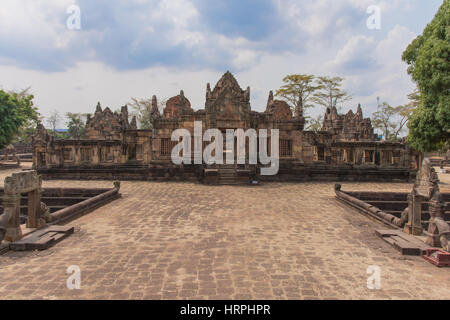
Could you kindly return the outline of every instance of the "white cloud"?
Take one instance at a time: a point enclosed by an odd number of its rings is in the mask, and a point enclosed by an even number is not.
[[[160,99],[171,97],[183,89],[195,108],[204,108],[206,82],[213,85],[228,68],[235,72],[238,80],[243,88],[252,86],[252,109],[263,111],[269,90],[278,88],[285,74],[304,73],[346,77],[346,85],[355,95],[355,99],[348,105],[355,108],[358,102],[369,107],[368,112],[374,111],[377,95],[394,105],[405,103],[407,94],[414,89],[400,55],[416,34],[404,27],[397,25],[382,38],[369,35],[365,27],[366,9],[369,5],[378,4],[382,7],[383,15],[407,4],[408,0],[384,1],[362,0],[319,0],[313,1],[275,0],[278,11],[270,14],[282,16],[279,28],[260,41],[252,41],[242,36],[216,33],[205,27],[200,14],[191,0],[165,0],[161,1],[139,0],[130,1],[114,0],[124,12],[112,12],[113,17],[125,19],[124,23],[113,26],[119,31],[131,25],[130,32],[135,32],[121,48],[104,46],[108,39],[117,40],[114,33],[108,34],[110,25],[77,32],[68,31],[65,27],[66,9],[74,0],[3,0],[0,12],[0,38],[24,44],[29,55],[45,52],[55,49],[61,52],[62,67],[58,72],[34,71],[29,65],[17,62],[14,56],[3,55],[5,48],[0,49],[0,73],[2,77],[1,85],[6,89],[31,87],[36,96],[36,103],[46,116],[56,107],[63,113],[70,111],[93,112],[97,101],[116,110],[132,97],[145,98],[156,94]],[[137,67],[133,70],[120,70],[114,63],[135,54],[140,59],[145,59],[147,53],[151,55],[159,44],[148,41],[162,42],[179,50],[184,49],[183,54],[174,58],[181,59],[188,55],[186,64],[181,66],[174,63],[163,64],[159,67]],[[81,54],[77,59],[65,61],[65,54],[72,51]],[[125,8],[143,4],[141,11],[128,12]],[[123,50],[124,54],[115,56],[108,60],[110,53],[118,54],[116,50]],[[50,54],[42,59],[43,63],[53,58]],[[25,62],[30,62],[32,56],[25,56]],[[189,59],[195,60],[189,65]]]
[[[52,110],[57,109],[62,114],[71,111],[90,113],[94,112],[96,103],[100,101],[104,107],[108,106],[114,111],[131,100],[130,97],[143,98],[148,98],[155,94],[160,99],[169,98],[178,94],[182,88],[196,108],[203,108],[207,82],[215,83],[220,77],[220,73],[205,69],[197,71],[188,71],[176,73],[166,68],[161,67],[135,71],[118,71],[101,63],[95,62],[89,63],[81,63],[65,71],[49,73],[35,70],[26,70],[11,66],[0,66],[0,73],[3,79],[3,89],[19,89],[31,86],[31,90],[35,97],[35,103],[43,115],[48,116]]]
[[[374,57],[374,54],[377,44],[376,40],[372,37],[368,37],[359,35],[351,37],[345,45],[338,52],[335,59],[332,62],[330,66],[336,70],[342,71],[345,70],[356,72],[366,71],[372,69],[376,64]]]
[[[47,45],[55,47],[60,47],[67,42],[66,38],[71,36],[66,32],[65,27],[58,20],[65,15],[66,10],[73,1],[67,0],[24,0],[20,1],[14,0],[3,0],[1,5],[0,16],[0,36],[19,41],[39,43],[43,45]]]
[[[374,62],[373,67],[365,71],[363,70],[353,73],[347,73],[347,85],[355,92],[361,95],[354,97],[368,106],[367,112],[372,113],[376,108],[376,99],[379,95],[382,101],[386,101],[393,105],[399,105],[407,103],[407,95],[414,90],[414,86],[407,72],[407,65],[401,61],[401,55],[407,46],[416,36],[413,32],[402,26],[396,25],[393,29],[389,31],[386,38],[377,42],[370,38],[360,37],[350,39],[341,51],[341,59],[345,59],[345,53],[367,54]],[[355,61],[355,57],[348,61]]]

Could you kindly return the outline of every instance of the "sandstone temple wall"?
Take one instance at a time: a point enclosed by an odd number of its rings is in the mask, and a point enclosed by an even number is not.
[[[192,165],[175,166],[171,160],[171,149],[178,143],[171,141],[172,131],[182,128],[194,135],[194,122],[200,121],[204,132],[209,128],[219,129],[224,132],[228,129],[279,129],[280,143],[280,173],[275,177],[265,177],[266,180],[282,179],[287,180],[376,180],[380,178],[387,181],[394,180],[408,181],[413,179],[417,169],[418,153],[403,143],[378,142],[369,118],[364,119],[360,105],[356,113],[350,112],[345,115],[338,114],[335,108],[326,111],[322,130],[318,133],[305,131],[303,112],[298,105],[293,113],[285,101],[274,100],[272,91],[270,92],[265,112],[252,112],[250,104],[250,87],[243,91],[231,73],[226,72],[213,89],[207,84],[205,108],[195,111],[183,92],[168,100],[162,115],[158,109],[157,97],[153,97],[150,111],[152,130],[138,130],[135,116],[130,123],[127,106],[122,107],[121,112],[113,112],[108,108],[103,109],[98,103],[94,116],[88,118],[84,137],[79,140],[55,140],[42,125],[38,126],[33,141],[33,167],[47,178],[128,179],[158,180],[165,179],[202,179],[208,174],[220,172],[220,166]],[[236,171],[249,173],[259,172],[260,165],[236,165]]]

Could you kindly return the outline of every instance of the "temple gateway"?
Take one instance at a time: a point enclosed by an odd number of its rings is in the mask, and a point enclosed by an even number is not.
[[[108,108],[102,109],[99,103],[93,116],[88,117],[83,138],[78,140],[54,139],[40,123],[33,139],[33,167],[47,179],[112,179],[135,180],[180,180],[199,181],[212,184],[228,184],[247,183],[251,180],[280,181],[414,181],[419,153],[402,143],[382,142],[377,139],[369,118],[364,118],[360,105],[355,113],[351,110],[345,115],[338,114],[336,108],[326,110],[323,126],[320,132],[304,131],[305,120],[301,106],[297,105],[293,114],[287,102],[275,100],[271,91],[264,112],[252,111],[250,103],[250,87],[243,91],[231,72],[226,72],[213,89],[207,83],[205,108],[195,111],[182,90],[178,95],[168,100],[162,114],[159,111],[156,95],[152,100],[151,116],[152,129],[144,130],[138,129],[135,116],[130,123],[127,105],[121,108],[121,113],[113,112]],[[261,164],[246,164],[222,165],[175,165],[171,160],[172,149],[178,142],[171,141],[172,132],[183,127],[193,135],[195,121],[201,122],[203,131],[210,129],[218,129],[225,133],[227,129],[266,129],[270,133],[272,129],[279,129],[279,170],[276,176],[260,176]],[[209,145],[203,141],[203,148]]]

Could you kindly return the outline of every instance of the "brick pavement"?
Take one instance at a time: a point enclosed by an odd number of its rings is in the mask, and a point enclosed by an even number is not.
[[[190,183],[122,182],[122,198],[107,205],[71,223],[76,229],[76,233],[47,251],[39,252],[10,252],[0,257],[0,299],[299,299],[450,299],[450,269],[438,269],[419,257],[404,257],[373,234],[374,230],[385,226],[334,201],[333,183],[271,183],[256,187],[226,186],[213,187]],[[343,183],[343,190],[411,191],[411,184]],[[80,187],[111,187],[111,181],[46,181],[43,186]],[[81,268],[81,290],[67,290],[66,285],[66,268],[74,264]],[[369,265],[381,266],[381,290],[368,291],[366,270]],[[0,172],[0,184],[11,171]]]

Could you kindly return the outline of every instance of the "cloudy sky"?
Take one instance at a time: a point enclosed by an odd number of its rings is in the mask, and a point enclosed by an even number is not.
[[[196,110],[204,107],[206,83],[215,84],[226,70],[233,72],[243,88],[250,86],[252,90],[252,109],[260,111],[264,110],[269,90],[280,88],[282,77],[288,74],[301,73],[346,77],[345,87],[354,94],[354,99],[344,106],[344,111],[361,103],[368,117],[376,108],[377,96],[393,105],[405,104],[414,86],[406,72],[406,66],[401,60],[401,53],[432,19],[443,0],[223,0],[217,1],[193,0],[2,0],[0,8],[0,88],[10,90],[31,86],[36,103],[44,117],[56,109],[62,114],[66,112],[93,112],[98,101],[114,110],[130,101],[130,97],[147,98],[155,94],[161,99],[177,95],[182,88]],[[368,8],[374,4],[381,9],[381,26],[380,30],[367,28]],[[71,14],[67,9],[75,4],[81,9],[81,30],[71,30],[66,26]],[[318,107],[313,113],[322,112]]]

